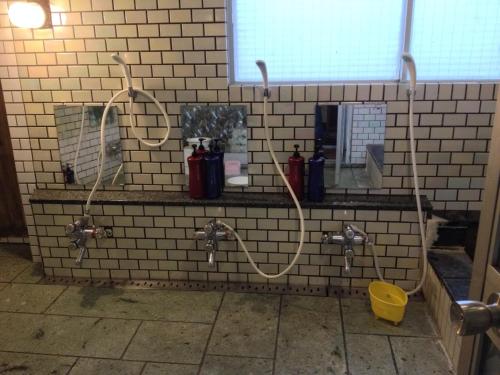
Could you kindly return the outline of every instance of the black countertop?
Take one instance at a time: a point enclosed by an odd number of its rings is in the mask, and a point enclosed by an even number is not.
[[[428,259],[430,264],[434,269],[439,279],[443,284],[451,298],[455,301],[468,299],[469,288],[471,279],[472,269],[472,262],[468,255],[459,251],[441,250],[431,250],[428,254]]]
[[[227,192],[217,199],[193,199],[185,192],[126,191],[97,191],[94,197],[93,203],[99,204],[122,205],[120,204],[135,205],[191,206],[240,207],[254,207],[291,208],[295,207],[293,201],[286,194],[278,193],[257,193],[247,192],[243,193]],[[378,210],[416,210],[416,202],[414,196],[402,195],[360,195],[326,194],[324,202],[310,202],[306,200],[300,202],[303,208]],[[30,198],[31,203],[54,203],[81,204],[85,203],[88,197],[89,191],[79,190],[65,190],[37,189]],[[432,211],[432,206],[426,197],[422,195],[422,207],[429,215]]]

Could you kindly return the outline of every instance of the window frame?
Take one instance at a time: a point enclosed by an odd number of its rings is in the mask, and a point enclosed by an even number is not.
[[[383,80],[337,80],[315,81],[269,81],[274,85],[278,86],[283,85],[324,85],[347,84],[381,84],[407,82],[409,78],[405,63],[399,58],[398,75],[397,79]],[[237,81],[235,78],[235,62],[234,55],[235,51],[234,44],[233,0],[227,0],[226,15],[226,22],[227,28],[226,32],[227,44],[228,76],[230,85],[254,85],[260,83],[260,81],[250,82],[252,81]],[[401,20],[400,47],[400,54],[410,50],[413,18],[414,0],[401,0],[403,3],[403,8]],[[460,79],[452,80],[448,79],[426,80],[418,79],[418,83],[461,83],[465,82],[484,83],[496,83],[500,82],[500,77],[496,79],[491,78],[487,79],[478,79],[468,80]],[[418,77],[418,65],[417,67],[417,79]]]

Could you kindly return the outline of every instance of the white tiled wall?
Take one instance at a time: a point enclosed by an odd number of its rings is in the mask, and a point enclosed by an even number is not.
[[[356,254],[350,276],[344,272],[344,259],[340,245],[322,245],[320,240],[323,231],[341,231],[344,224],[353,223],[366,230],[377,244],[376,248],[384,277],[407,289],[413,289],[420,275],[419,266],[419,241],[416,211],[304,209],[306,233],[303,251],[297,263],[288,274],[277,279],[266,280],[254,271],[235,239],[220,241],[216,255],[217,265],[213,268],[208,266],[205,242],[194,240],[194,231],[204,227],[207,221],[215,217],[220,218],[236,229],[244,241],[252,257],[263,272],[274,274],[283,270],[291,261],[297,249],[299,223],[295,208],[172,206],[156,206],[125,204],[94,205],[94,219],[95,224],[113,227],[114,238],[88,241],[89,251],[80,268],[75,263],[77,252],[68,250],[68,240],[63,227],[83,214],[83,208],[80,204],[33,203],[33,210],[45,272],[49,275],[81,278],[190,280],[288,284],[299,285],[367,287],[368,283],[376,277],[371,251],[368,247],[356,246],[354,250]]]
[[[54,28],[45,30],[12,29],[7,16],[7,1],[0,1],[0,76],[5,98],[20,186],[35,259],[39,259],[33,219],[28,202],[29,193],[37,187],[64,188],[53,116],[54,104],[70,103],[83,104],[104,103],[123,86],[121,69],[109,58],[111,53],[119,52],[130,65],[135,84],[151,91],[166,107],[174,127],[171,138],[160,150],[150,150],[140,145],[131,135],[127,115],[121,119],[126,190],[182,190],[184,182],[179,117],[181,103],[213,103],[242,104],[248,107],[249,192],[282,191],[282,184],[275,172],[265,145],[262,124],[261,89],[251,86],[228,85],[228,67],[225,1],[219,0],[52,0]],[[497,87],[490,83],[418,84],[415,117],[419,171],[422,188],[437,209],[479,209]],[[387,103],[387,116],[383,189],[367,191],[371,194],[411,194],[406,85],[388,84],[305,85],[273,87],[269,110],[275,148],[281,163],[285,163],[295,143],[299,143],[306,157],[312,155],[314,140],[314,107],[316,103],[337,103],[343,101],[382,101]],[[164,135],[164,125],[151,103],[138,103],[135,108],[141,133],[157,140]],[[119,102],[120,113],[127,114],[128,107]]]
[[[354,105],[352,123],[350,164],[366,164],[366,146],[370,144],[384,144],[385,125],[386,111],[385,106],[377,104],[371,105]]]

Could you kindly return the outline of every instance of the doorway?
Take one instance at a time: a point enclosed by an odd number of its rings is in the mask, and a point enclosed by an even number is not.
[[[15,236],[25,236],[27,232],[16,172],[10,134],[8,126],[6,111],[2,88],[0,83],[0,237]]]

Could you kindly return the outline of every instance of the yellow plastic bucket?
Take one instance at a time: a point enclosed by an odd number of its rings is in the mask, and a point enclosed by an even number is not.
[[[408,297],[404,290],[396,285],[380,281],[374,281],[369,284],[369,291],[372,310],[376,317],[390,321],[397,325],[402,321],[405,313],[405,308],[408,301]]]

